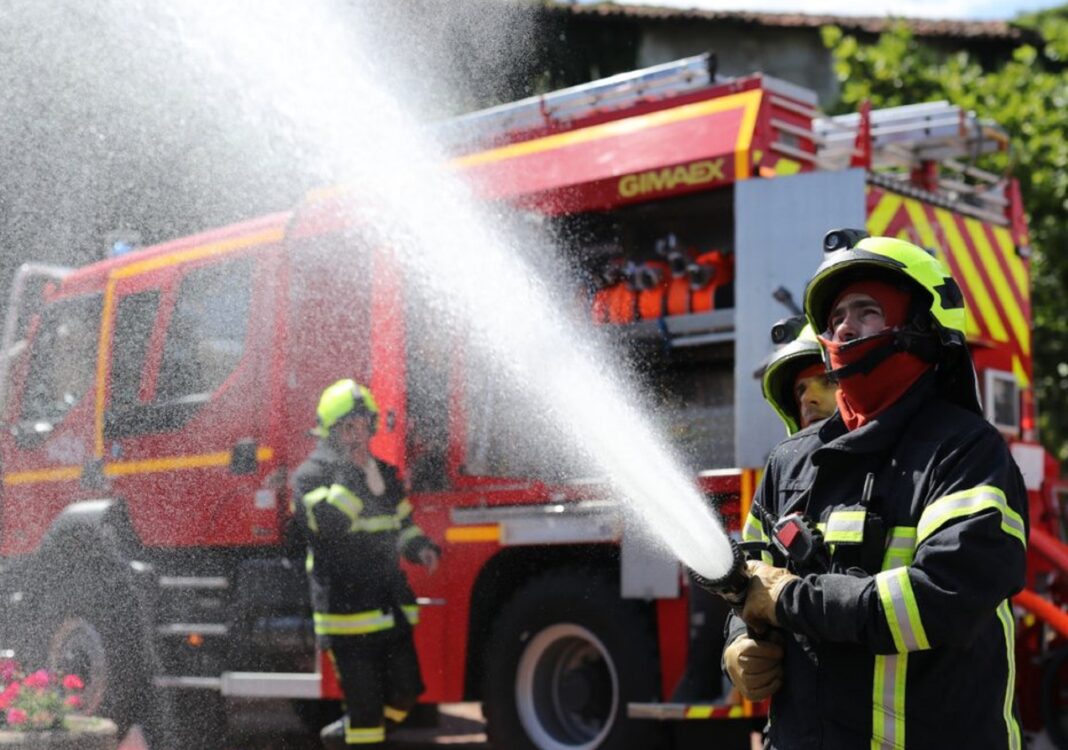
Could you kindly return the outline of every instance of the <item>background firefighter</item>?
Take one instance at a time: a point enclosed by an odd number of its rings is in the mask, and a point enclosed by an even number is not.
[[[773,328],[772,341],[776,341],[776,327],[795,335],[794,339],[781,344],[769,357],[761,372],[763,396],[783,421],[788,435],[830,416],[836,408],[835,397],[836,386],[827,375],[816,335],[801,315],[784,321]],[[684,676],[672,695],[672,701],[684,703],[715,700],[721,692],[720,679],[712,666],[723,651],[725,637],[721,624],[728,611],[728,604],[720,597],[691,580],[689,604],[690,630],[689,656]],[[745,676],[735,671],[731,678],[751,680],[745,693],[760,698],[767,697],[769,688],[781,675],[781,646],[747,637],[734,640],[725,663],[729,668],[743,658],[751,662],[762,659],[768,654],[767,670],[750,671]],[[768,541],[761,536],[760,526],[750,513],[742,527],[743,541]]]
[[[829,552],[819,566],[750,564],[751,578],[741,621],[735,618],[732,634],[777,627],[783,631],[782,681],[766,687],[773,694],[769,727],[770,747],[1022,747],[1014,695],[1014,621],[1009,599],[1024,583],[1027,530],[1027,498],[1022,479],[1003,439],[981,414],[972,364],[966,345],[964,303],[958,287],[934,256],[907,242],[846,230],[827,234],[825,259],[806,289],[805,310],[811,324],[820,331],[829,369],[839,382],[838,414],[785,440],[773,451],[755,501],[765,510],[762,526],[795,511],[824,526]],[[735,665],[743,693],[750,672],[776,662],[774,652]]]
[[[836,386],[827,374],[818,339],[812,327],[801,318],[802,327],[796,338],[778,348],[769,359],[762,374],[762,390],[764,398],[780,417],[789,436],[831,416],[836,408]],[[782,685],[782,639],[776,634],[762,639],[754,633],[737,635],[724,652],[723,664],[732,682],[751,700],[761,700],[770,696]],[[756,513],[750,510],[741,530],[743,542],[768,543],[768,538]],[[771,553],[762,553],[763,562],[772,563]]]
[[[369,442],[377,427],[378,409],[370,390],[350,379],[337,381],[323,391],[317,410],[317,447],[294,474],[295,517],[308,544],[307,568],[310,581],[316,635],[333,660],[345,698],[346,716],[321,732],[327,745],[382,745],[385,741],[385,719],[401,722],[424,689],[411,629],[418,622],[418,606],[399,562],[399,554],[434,571],[438,564],[439,550],[411,520],[412,509],[396,470],[371,455]]]

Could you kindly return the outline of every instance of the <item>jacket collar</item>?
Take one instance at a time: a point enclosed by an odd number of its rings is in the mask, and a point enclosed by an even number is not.
[[[848,431],[838,412],[823,423],[818,432],[822,445],[813,452],[812,461],[817,467],[836,453],[859,454],[878,453],[889,449],[899,442],[904,431],[918,411],[936,395],[936,374],[932,370],[921,376],[911,388],[894,404],[886,409],[871,421],[853,431]]]

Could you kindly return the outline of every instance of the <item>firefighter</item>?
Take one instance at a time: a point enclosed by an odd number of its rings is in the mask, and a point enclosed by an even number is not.
[[[795,339],[776,350],[764,368],[762,386],[764,398],[780,417],[789,436],[830,417],[836,409],[836,385],[827,374],[818,339],[811,325],[805,324],[801,318],[801,331]],[[746,676],[745,693],[751,700],[765,699],[776,689],[781,678],[782,641],[777,635],[762,638],[754,634],[743,634],[731,641],[725,656],[725,664],[747,663],[753,666]],[[742,527],[742,541],[769,543],[757,513],[750,510]],[[771,554],[763,553],[761,559],[772,563]]]
[[[727,647],[724,668],[742,692],[753,697],[772,695],[768,737],[771,748],[942,747],[1021,748],[1020,726],[1014,702],[1014,622],[1010,599],[1025,583],[1027,524],[1027,492],[1002,436],[982,417],[972,362],[966,346],[964,301],[960,289],[935,258],[909,242],[843,229],[826,235],[826,257],[805,290],[805,311],[824,348],[828,368],[839,383],[838,412],[822,424],[785,439],[772,453],[755,500],[764,508],[761,533],[772,534],[787,513],[799,513],[803,522],[778,538],[787,553],[779,563],[750,562],[750,583],[741,620],[732,619],[731,636],[780,629],[782,647],[769,635],[765,652],[742,660]],[[808,555],[798,540],[814,544]],[[812,529],[823,523],[823,538]]]
[[[333,661],[345,700],[346,714],[321,732],[327,747],[385,744],[385,720],[400,723],[424,689],[413,639],[413,627],[418,619],[418,607],[405,575],[399,565],[399,555],[435,571],[441,552],[411,519],[411,506],[395,468],[373,457],[369,444],[377,426],[379,409],[369,388],[345,378],[324,389],[317,407],[317,447],[294,474],[295,520],[308,544],[307,568],[310,580],[315,633]]]
[[[822,351],[815,333],[810,325],[804,325],[796,338],[775,351],[765,367],[762,379],[763,396],[783,421],[789,435],[831,416],[836,408],[836,386],[828,375],[822,359]]]

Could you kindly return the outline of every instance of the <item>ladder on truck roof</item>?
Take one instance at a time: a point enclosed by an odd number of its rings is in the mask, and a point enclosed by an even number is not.
[[[689,93],[733,80],[716,74],[716,57],[711,52],[698,55],[597,80],[454,117],[439,124],[436,133],[445,143],[455,145],[477,141],[487,136],[527,131],[554,125],[560,125],[600,112],[619,110],[642,103]],[[767,89],[815,107],[817,100],[815,93],[808,89],[765,75],[762,83]]]
[[[943,162],[950,159],[969,159],[1008,148],[1008,135],[993,122],[981,120],[974,113],[944,101],[938,101],[873,110],[870,114],[871,167],[912,167],[923,161]],[[818,156],[822,164],[829,167],[846,167],[855,154],[856,137],[862,121],[861,112],[830,117],[817,118],[811,123],[818,147]]]
[[[896,190],[916,189],[910,172],[923,169],[924,165],[934,163],[953,174],[932,174],[927,192],[943,194],[951,203],[966,204],[965,210],[986,219],[1004,223],[1006,219],[1005,210],[1009,203],[1005,195],[1005,178],[969,164],[980,156],[1009,149],[1008,133],[993,121],[980,119],[975,113],[944,101],[936,101],[814,119],[812,123],[813,139],[817,146],[816,164],[823,169],[843,169],[860,162],[872,172],[871,181]],[[858,137],[868,128],[867,153]],[[895,173],[893,169],[909,171]]]

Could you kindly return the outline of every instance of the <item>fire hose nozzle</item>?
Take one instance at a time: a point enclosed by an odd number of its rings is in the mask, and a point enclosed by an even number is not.
[[[704,577],[692,570],[695,583],[705,589],[723,598],[733,607],[739,610],[744,606],[750,578],[746,562],[741,549],[735,540],[729,539],[732,556],[732,563],[730,569],[722,577],[711,580]]]

